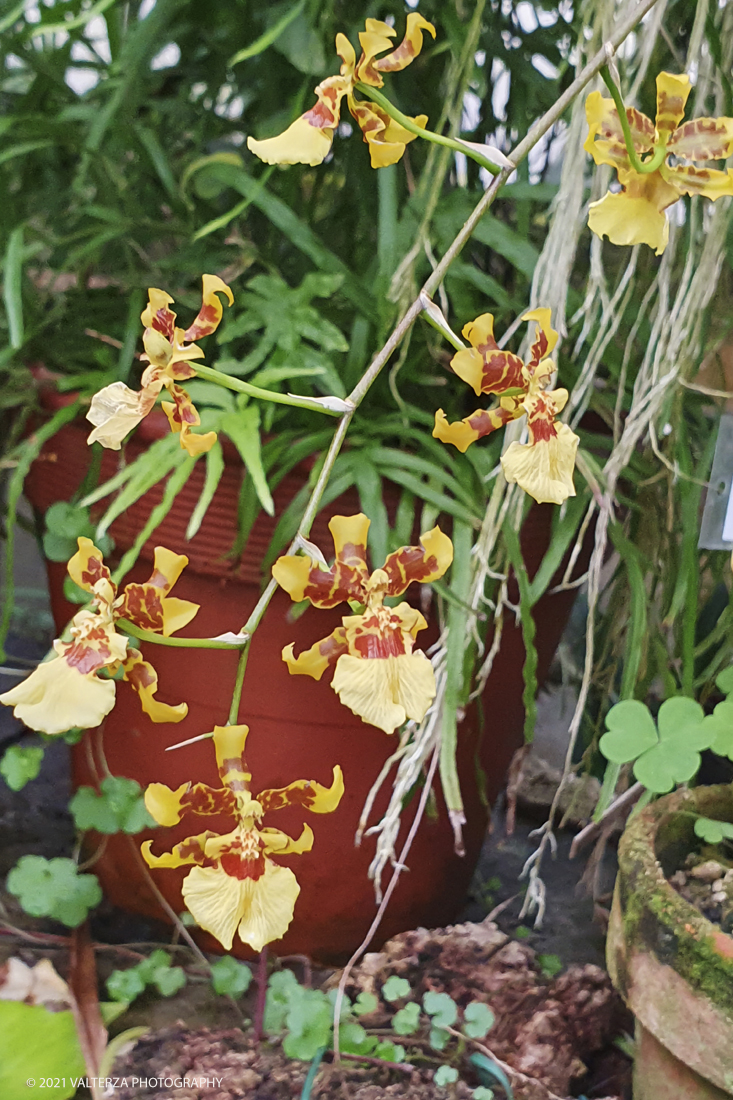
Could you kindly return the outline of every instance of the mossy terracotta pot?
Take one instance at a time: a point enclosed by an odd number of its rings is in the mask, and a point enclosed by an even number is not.
[[[724,933],[677,893],[667,880],[699,843],[693,832],[696,814],[733,823],[733,787],[725,785],[676,792],[655,802],[632,818],[623,835],[619,850],[619,868],[607,943],[607,961],[612,980],[637,1019],[637,1046],[634,1074],[634,1100],[724,1100],[733,1096],[733,937]]]
[[[280,655],[284,646],[293,641],[297,652],[333,631],[344,611],[310,609],[294,621],[290,598],[278,591],[252,643],[239,719],[251,726],[246,758],[253,774],[253,790],[282,787],[299,778],[330,783],[334,763],[343,767],[346,793],[337,812],[326,816],[308,815],[290,808],[269,816],[264,823],[298,837],[306,818],[316,837],[312,852],[282,859],[296,874],[302,888],[289,932],[271,948],[281,954],[303,953],[322,961],[342,961],[359,945],[375,914],[374,888],[366,874],[375,849],[373,838],[354,848],[354,837],[367,793],[398,740],[366,724],[340,704],[326,677],[319,683],[306,676],[291,677]],[[465,857],[457,856],[439,791],[434,812],[424,818],[375,943],[413,926],[447,924],[461,911],[488,822],[476,765],[484,769],[486,798],[493,800],[502,786],[509,761],[522,740],[523,641],[511,615],[504,625],[501,647],[480,705],[471,705],[459,726],[459,772],[466,810]],[[156,780],[174,788],[188,780],[218,784],[212,743],[206,741],[169,753],[166,747],[225,723],[235,676],[235,652],[143,646],[159,673],[158,698],[168,703],[188,702],[188,717],[178,725],[154,725],[141,713],[138,699],[126,683],[118,685],[116,706],[106,720],[103,737],[104,754],[111,773],[135,778],[143,787]],[[176,584],[175,596],[200,603],[200,612],[182,634],[206,637],[241,628],[259,596],[263,581],[262,563],[277,520],[260,513],[240,559],[231,560],[243,467],[235,460],[228,462],[200,532],[190,541],[184,539],[187,524],[203,485],[203,464],[199,464],[127,579],[144,580],[149,574],[156,543],[189,556],[189,564]],[[83,480],[90,458],[84,425],[70,424],[50,441],[27,479],[27,496],[41,514],[55,501],[69,499]],[[113,835],[95,869],[109,898],[120,906],[160,918],[162,914],[128,838]],[[535,607],[539,682],[545,677],[570,610],[572,591],[543,598]],[[111,526],[117,555],[130,546],[163,493],[159,485],[134,505]],[[521,534],[528,573],[533,576],[549,543],[552,506],[539,506]],[[178,827],[152,832],[156,854],[204,828],[227,833],[232,821],[187,817]],[[332,515],[359,512],[357,493],[351,491],[332,503],[317,518],[310,538],[328,554],[332,546],[326,523]],[[73,750],[73,774],[76,785],[94,784],[98,735],[91,734]],[[52,605],[58,631],[76,610],[63,597],[64,564],[48,563]],[[186,869],[154,871],[157,886],[177,912],[184,910],[180,889]],[[277,518],[305,483],[306,470],[285,477],[274,491]],[[114,474],[121,456],[106,451],[102,458],[102,479]],[[372,811],[371,823],[380,818],[389,792],[385,786]],[[425,648],[438,637],[435,618],[419,640]],[[403,842],[414,808],[407,806],[397,847]],[[125,450],[129,462],[144,444],[134,440]],[[407,598],[421,599],[419,586],[412,586]],[[397,492],[387,509],[396,507]]]

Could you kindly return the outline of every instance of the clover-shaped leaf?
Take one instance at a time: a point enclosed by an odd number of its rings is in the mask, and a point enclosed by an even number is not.
[[[431,1027],[429,1035],[429,1042],[431,1047],[436,1050],[441,1051],[445,1048],[450,1038],[450,1033],[442,1027]]]
[[[694,829],[695,834],[708,843],[712,844],[716,844],[720,843],[724,840],[733,840],[733,823],[703,817],[699,817],[695,822]]]
[[[9,873],[7,879],[7,890],[18,898],[23,909],[32,916],[48,916],[70,927],[77,927],[85,920],[90,910],[102,900],[102,891],[97,878],[92,874],[79,874],[76,863],[71,859],[60,857],[49,860],[37,855],[24,855]]]
[[[700,767],[700,750],[709,747],[713,734],[709,726],[705,724],[704,713],[698,702],[683,696],[667,699],[660,708],[658,718],[658,733],[647,707],[637,700],[626,700],[612,707],[605,720],[609,730],[600,740],[600,749],[610,761],[618,764],[635,761],[633,770],[637,780],[654,793],[665,793],[679,783],[689,780]]]
[[[403,1035],[409,1035],[414,1033],[418,1028],[419,1024],[420,1006],[415,1002],[410,1002],[397,1012],[392,1019],[392,1029],[396,1034]]]
[[[132,1002],[149,984],[154,986],[162,996],[171,996],[186,984],[186,975],[181,967],[172,967],[169,954],[164,949],[157,949],[135,966],[124,970],[117,970],[112,973],[106,983],[109,994],[117,1001]]]
[[[717,705],[714,709],[713,714],[705,717],[705,724],[710,736],[710,747],[712,751],[721,756],[726,756],[733,761],[733,698],[728,698]]]
[[[339,1040],[341,1049],[346,1053],[368,1055],[372,1053],[377,1045],[378,1041],[376,1037],[370,1036],[360,1024],[353,1022],[346,1022],[340,1026]]]
[[[136,781],[123,777],[109,776],[102,780],[99,794],[90,787],[81,787],[71,800],[70,809],[79,830],[93,829],[104,834],[123,832],[129,834],[138,833],[144,829],[153,827],[157,824],[145,808],[143,791]]]
[[[452,1026],[457,1020],[458,1010],[454,1000],[446,993],[442,992],[428,991],[423,995],[423,1009],[432,1019],[433,1026],[444,1027]]]
[[[480,1039],[484,1038],[495,1022],[494,1014],[487,1004],[477,1001],[472,1001],[465,1007],[463,1015],[464,1019],[463,1028],[464,1033],[472,1038]]]
[[[329,1045],[331,1037],[332,1017],[331,1004],[322,992],[297,986],[298,992],[291,996],[289,1008],[285,1020],[285,1024],[288,1032],[283,1041],[283,1049],[287,1057],[311,1061],[320,1047]]]
[[[11,745],[6,751],[0,761],[0,771],[9,787],[15,791],[19,791],[30,781],[36,778],[40,770],[44,754],[44,747]]]
[[[495,1094],[493,1090],[484,1086],[478,1086],[472,1093],[473,1100],[494,1100]]]
[[[218,994],[237,997],[247,991],[252,979],[252,972],[247,965],[238,961],[228,954],[211,965],[210,973],[213,989]]]
[[[115,1001],[130,1003],[143,992],[146,984],[137,967],[133,967],[123,970],[114,970],[106,981],[106,987],[109,994]]]
[[[625,700],[612,706],[606,716],[606,725],[609,732],[602,736],[599,743],[601,751],[611,763],[622,764],[635,759],[643,752],[653,747],[658,741],[653,719],[647,707],[638,700]]]
[[[385,1000],[391,1003],[408,996],[410,993],[410,985],[408,981],[395,975],[391,975],[383,985],[381,990],[382,996]]]
[[[361,991],[358,995],[352,1009],[354,1015],[359,1016],[369,1014],[377,1010],[379,1006],[379,1001],[375,994],[367,991]]]
[[[435,1072],[434,1077],[434,1082],[436,1086],[443,1087],[456,1082],[458,1079],[458,1071],[453,1067],[445,1065],[441,1065]]]

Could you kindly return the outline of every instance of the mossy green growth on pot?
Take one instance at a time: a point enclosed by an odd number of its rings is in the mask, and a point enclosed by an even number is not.
[[[634,1012],[640,1025],[677,1060],[676,1075],[685,1079],[680,1096],[699,1098],[733,1095],[733,937],[724,933],[675,891],[666,878],[681,866],[687,853],[700,844],[693,827],[698,815],[733,821],[733,789],[728,785],[676,792],[661,799],[636,815],[627,826],[619,850],[619,872],[609,930],[607,953],[612,980]],[[643,1069],[636,1067],[637,1076],[643,1077]]]

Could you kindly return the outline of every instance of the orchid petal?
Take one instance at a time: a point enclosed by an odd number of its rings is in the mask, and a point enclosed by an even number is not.
[[[184,340],[193,341],[211,334],[217,329],[223,314],[223,305],[221,299],[217,296],[221,293],[225,295],[230,306],[234,303],[234,296],[229,286],[218,276],[205,273],[202,278],[202,305],[196,318],[192,324],[185,332]]]
[[[73,728],[95,728],[115,706],[115,681],[99,679],[95,674],[83,674],[59,656],[41,664],[23,681],[0,696],[0,703],[14,707],[14,715],[29,728],[51,735],[61,734]]]
[[[176,723],[182,720],[188,712],[188,705],[184,702],[174,707],[157,701],[154,697],[158,687],[157,673],[151,664],[143,659],[142,655],[137,649],[129,649],[123,665],[124,679],[130,683],[139,696],[143,711],[156,723],[170,722]]]
[[[157,856],[153,855],[151,851],[153,841],[149,840],[142,843],[141,852],[148,866],[154,868],[174,868],[191,864],[203,864],[209,862],[209,858],[205,854],[206,841],[217,834],[207,831],[196,836],[189,837],[175,846],[170,852]]]
[[[502,457],[501,462],[505,477],[510,483],[515,482],[538,502],[561,504],[570,496],[576,496],[572,478],[579,439],[566,424],[559,423],[552,426],[552,433],[546,438],[541,438],[532,444],[523,444],[512,442]]]
[[[401,595],[412,582],[429,583],[443,576],[453,560],[453,546],[449,537],[437,526],[420,537],[420,547],[413,546],[403,547],[388,556],[383,567],[389,579],[389,596]]]
[[[298,780],[283,788],[266,790],[259,793],[257,799],[264,813],[291,805],[297,805],[316,813],[329,813],[335,810],[338,806],[344,791],[343,774],[339,765],[333,767],[333,781],[330,787],[326,787],[312,780]]]
[[[348,645],[343,627],[338,627],[332,634],[318,642],[295,658],[293,642],[282,650],[282,659],[286,662],[290,675],[296,675],[302,674],[309,675],[319,681],[324,672],[344,653],[348,651]]]
[[[663,72],[656,77],[657,97],[656,124],[656,141],[666,145],[669,138],[679,125],[684,115],[686,102],[691,90],[690,77],[686,74],[675,75]]]
[[[436,689],[432,665],[421,651],[417,652],[379,659],[366,660],[347,654],[339,658],[332,684],[341,701],[364,721],[390,734],[408,718],[421,722],[434,697]]]

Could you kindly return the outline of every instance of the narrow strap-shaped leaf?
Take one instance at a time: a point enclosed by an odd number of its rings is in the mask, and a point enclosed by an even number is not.
[[[522,635],[525,648],[525,659],[523,667],[523,701],[525,712],[524,737],[526,743],[531,743],[533,739],[537,715],[536,697],[538,688],[537,679],[537,652],[534,640],[536,631],[534,620],[531,612],[532,604],[530,585],[520,546],[519,536],[511,524],[511,520],[508,516],[503,523],[502,531],[509,560],[517,580],[519,592]]]
[[[220,481],[225,465],[221,444],[217,441],[206,455],[206,471],[204,483],[200,496],[190,518],[185,535],[186,540],[192,539],[200,528]]]
[[[582,522],[587,510],[589,498],[588,494],[581,493],[577,496],[569,499],[565,507],[565,514],[561,516],[557,512],[557,521],[553,526],[550,542],[537,571],[529,585],[529,594],[532,606],[543,595],[562,562],[565,555]]]
[[[17,459],[17,464],[10,475],[7,494],[5,528],[5,580],[4,603],[0,628],[0,661],[4,661],[6,657],[4,646],[11,623],[14,610],[14,583],[13,574],[14,564],[15,530],[17,522],[17,507],[22,492],[25,479],[32,463],[39,454],[45,442],[49,439],[65,424],[74,419],[78,410],[78,403],[74,403],[59,410],[44,424],[28,438],[22,442],[12,457]]]
[[[359,495],[362,511],[369,516],[371,523],[368,534],[368,542],[373,564],[380,568],[387,556],[388,550],[388,535],[389,527],[387,513],[383,498],[383,489],[382,480],[376,467],[363,455],[359,455],[359,461],[353,464],[354,478]]]
[[[260,434],[260,412],[258,406],[251,404],[241,410],[224,416],[220,423],[221,430],[227,434],[235,445],[245,465],[247,474],[251,479],[262,507],[270,516],[274,515],[274,504],[268,484],[262,461]]]
[[[491,1085],[498,1082],[504,1090],[506,1094],[506,1100],[514,1100],[514,1096],[512,1088],[507,1076],[498,1064],[484,1055],[476,1053],[470,1056],[470,1061],[476,1069],[479,1077],[485,1084]]]
[[[171,433],[154,443],[136,459],[133,465],[134,472],[120,493],[110,505],[97,526],[97,536],[101,537],[107,531],[114,520],[128,509],[150,489],[160,481],[176,466],[182,463],[186,458],[186,454],[180,447],[178,435]]]
[[[19,225],[11,232],[5,252],[4,263],[3,298],[8,320],[10,346],[14,349],[20,348],[24,340],[23,306],[21,294],[24,235],[24,225]]]
[[[424,481],[408,472],[397,468],[384,466],[380,471],[390,480],[411,490],[417,496],[423,500],[434,505],[438,510],[449,514],[472,527],[479,527],[479,516],[473,511],[446,494],[435,490]]]
[[[475,504],[473,494],[466,491],[454,474],[443,466],[414,454],[387,447],[369,448],[369,454],[372,460],[379,465],[394,466],[433,478],[443,486],[453,492],[457,498],[470,508]],[[446,460],[450,457],[446,450],[445,454]]]
[[[144,526],[137,536],[133,545],[125,554],[113,574],[113,581],[118,584],[135,563],[145,543],[166,517],[170,511],[178,494],[183,488],[192,472],[196,461],[193,457],[186,456],[181,464],[169,477],[164,490],[162,499],[154,508]]]

